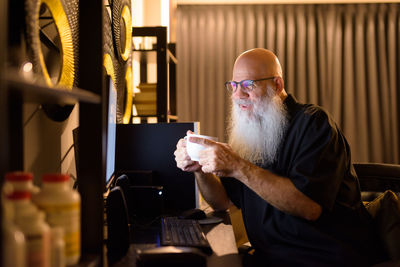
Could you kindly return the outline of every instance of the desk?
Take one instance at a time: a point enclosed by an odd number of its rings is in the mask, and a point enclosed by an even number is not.
[[[202,226],[213,251],[213,254],[207,257],[207,267],[242,267],[242,259],[238,252],[232,226],[230,220],[228,212],[213,212],[209,215],[222,218],[223,222],[216,224],[206,225]],[[136,267],[136,255],[135,250],[136,248],[155,247],[156,243],[151,243],[132,244],[126,256],[116,263],[111,266],[115,267]]]
[[[215,267],[219,266],[224,267],[242,267],[242,261],[241,257],[238,253],[238,251],[234,234],[229,215],[227,212],[213,212],[209,215],[222,218],[223,222],[217,224],[211,225],[204,225],[203,229],[206,234],[208,240],[213,251],[213,254],[207,258],[207,267]]]

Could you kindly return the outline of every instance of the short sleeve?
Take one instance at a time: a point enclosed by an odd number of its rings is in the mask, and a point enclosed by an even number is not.
[[[242,186],[243,184],[239,181],[233,178],[224,177],[220,177],[221,181],[226,191],[228,196],[234,205],[240,209],[241,207],[241,202]]]
[[[344,137],[340,132],[336,125],[326,112],[319,108],[315,107],[307,110],[304,114],[304,118],[297,121],[298,125],[292,147],[297,151],[294,153],[288,175],[296,187],[302,192],[328,210],[332,209],[341,184],[348,168],[350,161],[348,145]]]

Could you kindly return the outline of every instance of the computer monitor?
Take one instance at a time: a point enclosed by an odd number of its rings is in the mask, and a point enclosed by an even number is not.
[[[117,92],[113,82],[110,76],[106,76],[106,83],[108,87],[107,106],[107,124],[106,147],[106,185],[108,185],[114,175],[115,165],[115,157],[116,135],[116,120]]]
[[[167,123],[145,124],[117,124],[115,171],[117,175],[122,174],[127,174],[134,184],[142,186],[146,185],[151,186],[163,186],[164,208],[165,212],[178,212],[199,206],[199,196],[195,181],[194,174],[180,170],[176,165],[174,154],[178,140],[186,135],[187,130],[198,132],[198,123],[192,122],[188,123]],[[144,205],[153,202],[148,199],[142,199]]]
[[[104,192],[107,192],[112,181],[114,176],[115,164],[115,155],[116,133],[116,105],[117,94],[116,89],[112,80],[110,76],[105,76],[104,82],[105,80],[106,91],[104,104],[103,108],[103,114],[106,118],[105,125],[101,128],[106,132],[105,139],[105,143],[106,147],[105,151],[105,185]],[[74,149],[75,157],[75,161],[78,179],[79,181],[80,173],[80,166],[81,158],[80,160],[79,141],[79,126],[73,130]]]

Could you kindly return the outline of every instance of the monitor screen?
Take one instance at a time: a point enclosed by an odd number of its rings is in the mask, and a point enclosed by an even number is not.
[[[186,135],[187,130],[191,130],[197,132],[199,123],[191,122],[185,123],[167,123],[145,124],[117,124],[117,130],[115,171],[117,175],[122,174],[126,174],[130,179],[132,184],[142,186],[163,186],[164,209],[171,212],[180,211],[193,208],[198,206],[198,195],[193,173],[185,172],[177,168],[174,156],[177,142]],[[150,202],[150,200],[142,199],[143,202]]]
[[[116,114],[117,96],[117,92],[113,82],[111,78],[108,76],[108,99],[107,122],[107,129],[106,152],[106,184],[108,184],[114,173],[115,163],[115,155],[116,133]]]
[[[106,193],[114,177],[115,163],[116,125],[116,106],[117,94],[115,86],[110,76],[104,76],[104,83],[105,89],[104,96],[104,100],[102,106],[102,131],[102,136],[101,140],[102,144],[102,154],[101,161],[102,172],[105,176],[103,178],[105,182],[104,192]],[[86,154],[94,153],[92,147],[85,144],[79,144],[81,126],[74,129],[73,133],[75,160],[77,175],[78,180],[82,178],[82,173],[88,169],[99,167],[98,161],[82,157],[82,146],[85,150]],[[86,129],[89,134],[83,138],[89,138],[93,134],[86,126],[85,131]],[[86,169],[82,168],[82,161],[84,166],[89,165]]]

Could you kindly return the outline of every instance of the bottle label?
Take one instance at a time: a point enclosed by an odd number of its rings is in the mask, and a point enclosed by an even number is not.
[[[45,211],[47,217],[45,218],[51,227],[60,226],[64,229],[65,252],[67,263],[70,258],[79,258],[80,254],[80,202],[75,203],[63,204],[54,205],[56,204],[45,204],[41,203],[38,205],[41,209]]]
[[[27,252],[27,266],[40,266],[49,267],[49,263],[50,251],[49,244],[50,240],[49,233],[40,233],[42,234],[28,235],[25,236],[26,240]]]

